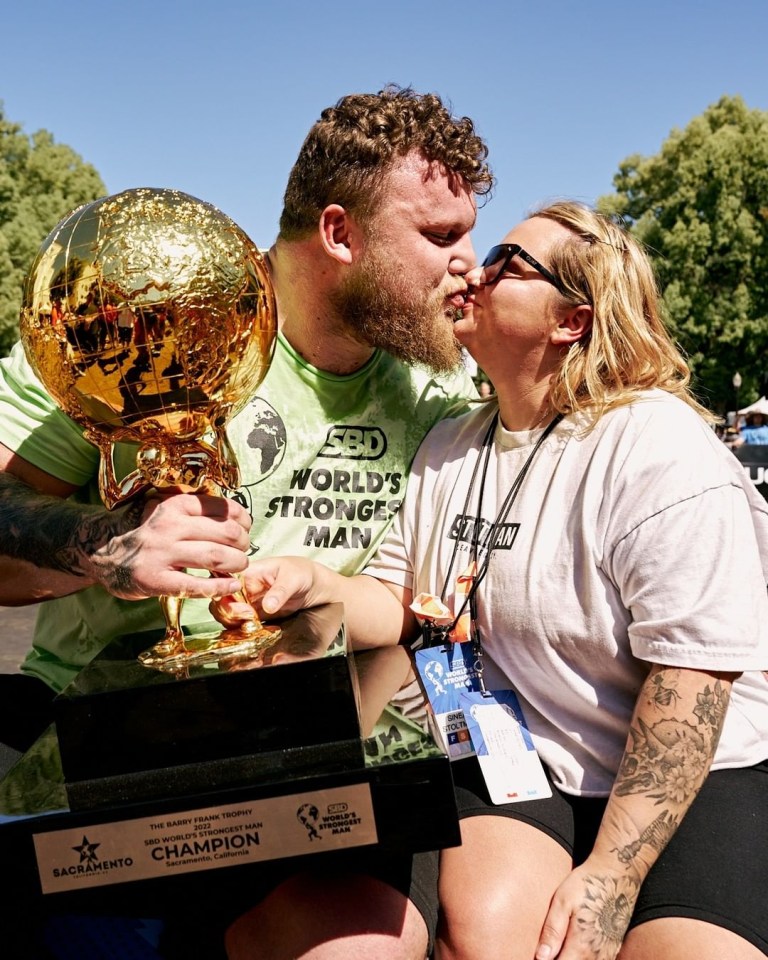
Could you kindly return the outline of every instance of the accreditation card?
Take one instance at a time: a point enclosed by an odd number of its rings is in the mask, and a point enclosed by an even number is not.
[[[415,663],[447,753],[450,760],[475,755],[459,697],[466,691],[480,691],[480,683],[471,642],[447,644],[420,649],[415,654]]]
[[[472,691],[461,692],[459,699],[470,735],[492,802],[498,804],[551,797],[552,791],[528,730],[518,699],[512,689],[488,692]]]

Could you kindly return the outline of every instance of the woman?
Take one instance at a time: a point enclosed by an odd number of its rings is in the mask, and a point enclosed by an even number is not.
[[[463,846],[441,852],[440,915],[436,958],[623,958],[753,958],[768,952],[768,916],[762,895],[768,884],[768,683],[760,671],[768,667],[768,505],[754,493],[732,455],[718,441],[688,389],[689,371],[662,325],[652,269],[637,243],[603,216],[566,201],[544,208],[514,229],[467,278],[472,290],[454,332],[495,385],[497,400],[434,428],[418,453],[403,510],[366,576],[347,579],[302,561],[272,560],[252,565],[246,586],[268,615],[338,598],[345,601],[349,631],[359,646],[412,641],[419,633],[412,598],[439,602],[471,621],[474,650],[488,691],[514,690],[552,789],[548,798],[492,804],[476,757],[453,763],[462,827]],[[469,603],[455,585],[473,576]]]

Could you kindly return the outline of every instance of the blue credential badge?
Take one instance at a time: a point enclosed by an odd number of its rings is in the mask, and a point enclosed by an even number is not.
[[[469,691],[480,691],[480,684],[478,674],[474,666],[474,659],[471,642],[449,644],[421,649],[415,652],[415,662],[434,715],[437,726],[441,734],[446,752],[451,760],[475,754],[460,701],[461,695]]]
[[[460,704],[463,709],[468,731],[475,749],[492,802],[498,804],[552,797],[551,788],[527,727],[517,696],[511,689],[491,692],[468,691],[460,694]]]

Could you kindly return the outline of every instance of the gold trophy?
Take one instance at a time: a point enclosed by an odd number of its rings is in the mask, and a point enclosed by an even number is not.
[[[46,389],[67,415],[85,428],[85,435],[101,451],[99,486],[102,498],[109,510],[152,488],[216,493],[239,486],[239,467],[226,435],[226,423],[249,400],[269,369],[278,324],[274,296],[263,256],[243,231],[216,208],[182,192],[166,189],[137,188],[97,200],[73,211],[47,236],[27,276],[20,321],[21,337],[29,360]],[[272,641],[277,630],[256,622],[209,638],[201,650],[188,647],[180,626],[181,597],[162,597],[161,602],[167,625],[164,639],[138,657],[146,665],[166,670],[196,657],[246,653]],[[136,444],[135,469],[122,479],[115,476],[115,443]]]

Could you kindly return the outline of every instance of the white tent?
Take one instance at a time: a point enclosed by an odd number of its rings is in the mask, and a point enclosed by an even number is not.
[[[739,415],[746,415],[754,413],[762,414],[768,417],[768,399],[763,395],[758,401],[742,409],[738,410]]]

